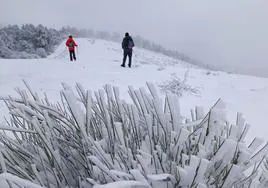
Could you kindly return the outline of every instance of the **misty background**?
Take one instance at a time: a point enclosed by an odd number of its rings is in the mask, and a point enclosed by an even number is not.
[[[268,0],[226,0],[222,1],[204,0],[200,1],[186,0],[137,0],[133,1],[127,0],[58,0],[1,0],[0,25],[33,23],[34,24],[41,24],[58,29],[63,26],[68,25],[80,28],[90,28],[122,33],[122,38],[126,31],[133,35],[138,35],[160,44],[167,48],[178,50],[203,63],[229,71],[241,73],[246,73],[268,77],[268,13],[267,9],[268,5]]]

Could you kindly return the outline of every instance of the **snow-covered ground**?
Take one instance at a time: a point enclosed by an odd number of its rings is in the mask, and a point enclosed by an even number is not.
[[[249,134],[248,141],[257,136],[265,139],[268,134],[267,120],[268,108],[268,79],[249,76],[230,74],[223,72],[214,72],[198,68],[188,64],[165,56],[141,49],[134,49],[133,61],[133,65],[132,69],[120,67],[122,56],[122,51],[119,44],[107,41],[88,39],[76,39],[79,46],[77,53],[78,59],[76,62],[69,62],[68,53],[63,43],[52,56],[46,59],[22,60],[0,60],[0,96],[15,95],[15,87],[24,87],[22,80],[26,80],[34,90],[40,93],[46,92],[50,100],[58,100],[62,82],[67,83],[72,86],[77,82],[81,83],[85,88],[92,90],[98,89],[108,83],[120,87],[122,97],[128,100],[127,88],[130,84],[137,88],[145,85],[146,81],[160,84],[164,81],[172,79],[170,75],[174,73],[183,80],[185,72],[188,71],[188,75],[187,83],[200,91],[199,95],[184,94],[180,100],[182,113],[186,116],[190,116],[190,109],[196,106],[204,106],[206,110],[211,106],[220,98],[224,100],[227,104],[228,114],[231,120],[235,121],[236,112],[243,112],[247,122],[252,125]],[[0,102],[0,122],[4,121],[3,117],[7,112],[4,103]]]

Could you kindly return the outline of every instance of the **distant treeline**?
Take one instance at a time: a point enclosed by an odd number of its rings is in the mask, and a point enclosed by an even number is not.
[[[69,35],[71,34],[77,37],[87,37],[99,39],[103,39],[117,42],[121,42],[122,38],[122,34],[116,33],[112,33],[104,31],[96,31],[92,29],[78,29],[74,27],[64,27],[58,30],[46,27],[42,25],[36,26],[32,24],[26,24],[21,26],[15,25],[11,25],[4,27],[0,28],[0,57],[8,59],[25,58],[42,58],[46,57],[53,52],[58,45]],[[133,36],[136,46],[172,57],[181,60],[194,64],[198,64],[192,59],[186,55],[177,51],[169,50],[165,48],[160,45],[154,43],[139,36]]]

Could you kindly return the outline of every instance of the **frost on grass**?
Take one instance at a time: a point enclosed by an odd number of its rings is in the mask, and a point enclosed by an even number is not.
[[[0,143],[1,141],[0,160],[1,169],[0,182],[7,187],[37,187],[60,188],[66,187],[93,188],[156,188],[217,187],[267,187],[268,163],[266,157],[268,146],[261,139],[255,138],[248,146],[244,140],[249,128],[242,115],[238,114],[236,124],[227,123],[225,105],[220,100],[215,103],[206,115],[200,107],[191,111],[191,120],[184,121],[181,115],[177,96],[168,94],[164,101],[158,95],[153,85],[147,83],[148,91],[143,88],[136,90],[129,86],[129,94],[133,101],[131,105],[120,99],[119,88],[108,85],[96,92],[91,92],[83,89],[81,85],[76,86],[76,93],[65,84],[61,93],[61,102],[51,103],[47,97],[41,98],[26,84],[28,91],[18,90],[20,99],[10,97],[3,99],[10,111],[10,119],[5,126],[1,126]]]
[[[160,84],[159,85],[160,88],[162,92],[167,93],[175,94],[176,95],[180,97],[181,96],[184,94],[190,94],[199,95],[200,93],[200,91],[196,88],[192,87],[191,85],[187,84],[188,72],[186,72],[184,76],[184,78],[182,81],[176,74],[176,73],[171,74],[171,80],[166,81]]]

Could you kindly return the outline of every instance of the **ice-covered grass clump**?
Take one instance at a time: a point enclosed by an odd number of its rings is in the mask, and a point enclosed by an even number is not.
[[[266,159],[267,147],[262,140],[255,138],[249,146],[243,141],[249,128],[242,116],[238,113],[236,125],[229,124],[225,116],[225,108],[222,102],[218,101],[206,115],[201,108],[196,108],[191,113],[191,119],[185,119],[181,116],[177,97],[168,94],[164,101],[160,99],[153,85],[147,84],[149,92],[144,89],[135,90],[130,86],[129,94],[133,101],[132,105],[120,99],[118,88],[107,85],[105,88],[93,93],[85,90],[78,84],[76,88],[77,95],[66,84],[61,94],[62,101],[53,105],[46,96],[43,100],[27,86],[30,92],[19,90],[20,99],[10,97],[4,99],[10,111],[11,119],[8,126],[1,126],[2,132],[0,136],[1,147],[0,158],[1,170],[5,175],[0,178],[11,177],[7,174],[13,174],[19,178],[10,178],[5,182],[11,187],[28,187],[30,181],[38,186],[44,186],[50,188],[58,187],[101,188],[138,188],[209,187],[267,187]],[[28,184],[18,183],[22,179],[26,179]]]
[[[167,93],[175,94],[176,95],[180,97],[184,94],[186,93],[187,94],[199,95],[200,93],[200,91],[196,88],[192,87],[191,85],[187,84],[188,73],[187,71],[184,75],[184,79],[182,81],[176,74],[176,73],[171,74],[172,77],[171,80],[166,81],[160,84],[159,85],[160,88],[162,92]]]

